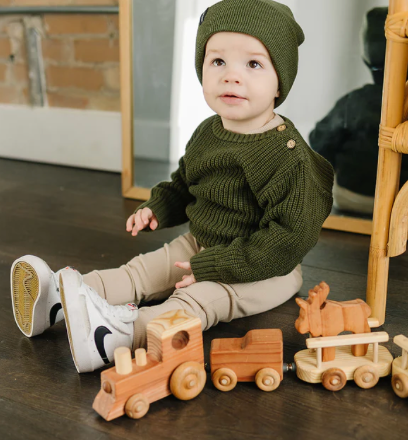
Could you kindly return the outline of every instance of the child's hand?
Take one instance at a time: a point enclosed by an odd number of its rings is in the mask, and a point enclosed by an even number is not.
[[[176,283],[175,287],[177,288],[186,287],[196,282],[196,280],[193,274],[188,275],[184,275],[181,282]],[[190,262],[175,262],[174,265],[181,268],[188,270],[191,270],[191,266]]]
[[[132,236],[136,236],[139,231],[145,228],[149,225],[151,230],[155,230],[158,225],[158,221],[156,217],[153,213],[150,208],[145,207],[129,217],[126,223],[126,231],[128,232],[132,231]]]

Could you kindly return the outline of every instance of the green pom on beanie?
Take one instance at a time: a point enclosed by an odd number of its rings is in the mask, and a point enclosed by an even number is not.
[[[198,78],[202,85],[202,72],[206,43],[211,36],[218,32],[238,32],[250,35],[260,40],[268,51],[279,79],[280,96],[275,100],[275,108],[284,102],[292,86],[296,76],[298,67],[298,47],[304,40],[304,34],[300,26],[295,20],[290,8],[280,3],[270,0],[222,0],[207,9],[201,16],[196,39],[195,65]]]

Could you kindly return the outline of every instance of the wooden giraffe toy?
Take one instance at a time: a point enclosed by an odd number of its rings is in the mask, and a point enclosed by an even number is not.
[[[306,301],[300,298],[295,299],[300,308],[299,316],[295,323],[295,327],[299,333],[304,334],[309,332],[313,337],[326,336],[335,336],[344,331],[350,331],[353,333],[369,333],[371,332],[368,322],[368,318],[371,312],[370,308],[363,300],[359,299],[341,302],[326,300],[330,290],[328,284],[323,281],[309,291],[309,297]],[[355,356],[365,356],[368,348],[368,344],[352,345],[352,354]],[[336,347],[327,347],[323,349],[323,362],[334,360]]]

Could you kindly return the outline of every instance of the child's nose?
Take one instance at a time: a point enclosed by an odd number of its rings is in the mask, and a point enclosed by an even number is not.
[[[241,79],[239,72],[236,70],[238,69],[230,68],[225,72],[224,81],[224,82],[229,83],[238,83],[242,80]]]
[[[232,74],[225,76],[224,81],[226,83],[240,83],[241,81],[239,75],[235,74]]]

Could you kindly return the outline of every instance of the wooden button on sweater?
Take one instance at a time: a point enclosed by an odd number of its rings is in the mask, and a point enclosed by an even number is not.
[[[296,142],[292,139],[287,142],[287,146],[289,149],[293,149],[296,145]]]
[[[280,132],[285,130],[286,129],[286,125],[281,125],[277,127],[277,130]]]

